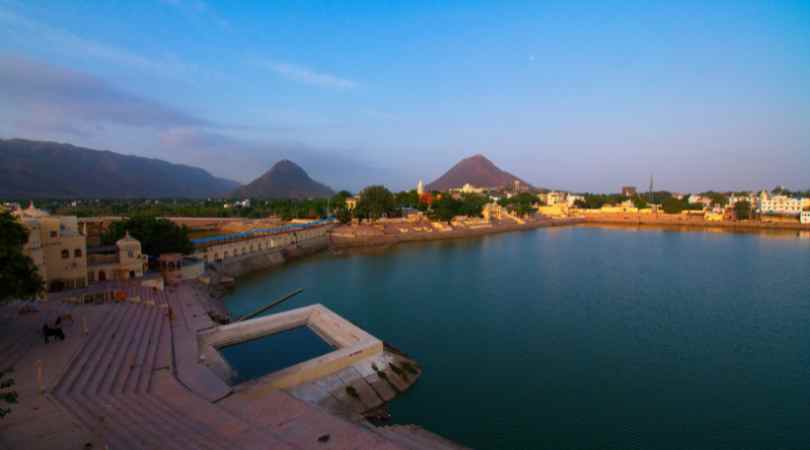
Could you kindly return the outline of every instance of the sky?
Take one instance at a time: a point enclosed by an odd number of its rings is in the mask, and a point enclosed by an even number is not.
[[[358,190],[367,184],[384,184],[396,190],[414,187],[418,180],[432,181],[462,158],[479,153],[535,186],[583,192],[617,192],[622,184],[646,187],[652,174],[657,188],[683,192],[754,189],[783,185],[795,189],[810,189],[810,1],[524,1],[306,1],[240,2],[207,0],[73,1],[0,0],[0,137],[50,140],[204,167],[214,175],[248,183],[282,157],[297,162],[314,178],[338,189]]]

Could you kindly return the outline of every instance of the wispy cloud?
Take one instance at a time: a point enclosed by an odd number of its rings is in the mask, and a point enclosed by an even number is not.
[[[24,131],[62,132],[77,135],[95,130],[102,124],[161,129],[177,126],[211,127],[216,126],[208,121],[183,112],[158,102],[126,92],[97,77],[79,72],[38,62],[25,58],[0,55],[0,99],[8,99],[1,104],[13,105],[17,119],[16,126]]]
[[[307,67],[295,64],[275,61],[260,60],[256,60],[255,63],[260,66],[270,70],[280,76],[293,81],[316,86],[337,89],[351,89],[357,87],[358,83],[350,79],[342,78],[332,74],[317,71]]]
[[[4,37],[10,40],[45,43],[53,51],[61,52],[69,56],[95,59],[149,73],[155,76],[180,80],[186,82],[202,74],[211,74],[193,65],[187,64],[173,57],[155,58],[146,57],[130,51],[110,45],[85,38],[71,32],[51,26],[16,13],[0,4],[0,38]]]
[[[161,0],[162,3],[172,6],[188,16],[202,17],[211,21],[221,28],[226,29],[230,29],[231,27],[230,22],[220,16],[215,9],[202,0]]]

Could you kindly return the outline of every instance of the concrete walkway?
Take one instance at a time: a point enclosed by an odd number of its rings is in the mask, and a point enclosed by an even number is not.
[[[7,306],[0,307],[0,361],[16,360],[14,376],[20,403],[12,406],[13,412],[0,422],[0,449],[83,449],[88,442],[96,449],[202,449],[206,450],[245,449],[354,449],[447,448],[434,445],[419,447],[400,445],[379,431],[352,423],[280,390],[258,397],[240,393],[228,395],[230,388],[203,365],[197,363],[196,331],[210,325],[210,321],[195,300],[193,285],[185,284],[166,292],[147,290],[141,293],[148,301],[95,305],[64,305],[56,302],[38,303],[39,313],[21,316]],[[39,333],[43,321],[65,313],[73,315],[74,321],[64,323],[65,341],[45,344]],[[169,304],[175,312],[175,320],[169,320]]]

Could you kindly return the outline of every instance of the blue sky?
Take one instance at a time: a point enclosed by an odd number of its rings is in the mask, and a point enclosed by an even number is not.
[[[774,187],[810,189],[810,2],[611,2],[471,2],[236,2],[204,0],[82,1],[48,2],[0,0],[0,136],[51,140],[198,165],[217,175],[247,182],[282,157],[298,162],[316,178],[338,188],[356,189],[378,182],[399,190],[435,178],[461,158],[482,152],[502,168],[540,186],[578,191],[615,191],[623,184],[645,185],[653,173],[658,187],[681,191]]]

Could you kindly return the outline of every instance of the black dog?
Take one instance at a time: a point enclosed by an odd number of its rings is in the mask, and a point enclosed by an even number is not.
[[[49,341],[50,337],[53,337],[60,340],[64,342],[65,336],[61,328],[52,328],[45,324],[44,323],[42,330],[46,345]]]

